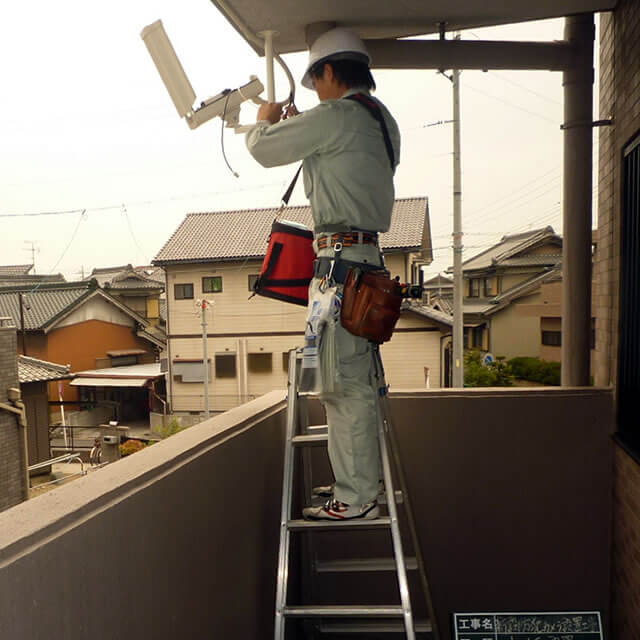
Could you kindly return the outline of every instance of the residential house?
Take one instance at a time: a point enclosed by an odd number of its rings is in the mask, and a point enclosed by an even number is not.
[[[23,400],[26,410],[27,428],[28,460],[29,466],[51,459],[50,444],[50,429],[51,423],[49,402],[48,383],[71,379],[72,377],[70,365],[62,365],[19,354],[18,359],[18,377]],[[50,467],[43,467],[40,469],[32,471],[31,475],[47,473]]]
[[[129,264],[125,266],[101,268],[94,268],[87,280],[95,279],[100,286],[148,321],[150,325],[155,327],[162,325],[162,317],[160,311],[160,300],[164,292],[164,274],[161,268],[154,266],[133,267]]]
[[[531,296],[537,296],[541,285],[553,270],[558,270],[562,260],[562,238],[555,233],[552,227],[504,236],[497,244],[463,262],[465,347],[491,351],[495,356],[540,356],[540,329],[539,322],[516,311],[515,301],[531,303],[535,301]]]
[[[157,361],[165,343],[152,332],[149,322],[109,293],[98,287],[95,280],[60,284],[46,284],[31,288],[17,287],[0,289],[0,316],[10,316],[18,329],[18,352],[38,359],[69,364],[74,371],[140,363],[151,363]],[[60,392],[57,385],[49,384],[49,401],[63,402],[77,409],[79,397],[77,388],[64,381]]]
[[[212,408],[223,410],[276,388],[285,388],[289,350],[302,345],[306,308],[252,295],[253,284],[258,276],[267,245],[271,225],[276,216],[312,226],[310,207],[287,207],[282,213],[275,209],[260,209],[189,214],[158,254],[153,262],[166,270],[168,315],[169,397],[173,411],[201,411],[203,407],[203,352],[200,299],[209,299],[212,304],[206,314],[209,387]],[[441,331],[447,330],[444,325],[423,315],[404,312],[391,341],[382,347],[389,383],[396,388],[425,388],[425,366],[432,386],[440,385]],[[395,201],[392,229],[381,237],[387,268],[404,282],[419,279],[422,265],[432,261],[427,198],[408,198]]]
[[[424,294],[423,298],[426,303],[431,305],[446,313],[449,313],[453,303],[453,279],[448,278],[439,273],[437,275],[423,282],[423,288]]]

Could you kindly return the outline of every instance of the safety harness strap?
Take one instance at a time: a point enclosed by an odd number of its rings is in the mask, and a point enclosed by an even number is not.
[[[377,102],[364,94],[360,93],[356,93],[346,97],[345,99],[351,100],[362,105],[380,125],[382,132],[392,171],[395,165],[395,156],[392,143],[390,137],[382,111]]]

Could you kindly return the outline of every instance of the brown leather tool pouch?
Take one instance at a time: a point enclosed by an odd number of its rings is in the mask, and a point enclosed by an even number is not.
[[[344,328],[354,335],[366,338],[373,342],[382,343],[390,340],[396,323],[400,315],[400,308],[402,300],[397,281],[390,278],[387,271],[372,271],[364,272],[357,268],[351,268],[347,275],[344,285],[341,315],[341,322]]]

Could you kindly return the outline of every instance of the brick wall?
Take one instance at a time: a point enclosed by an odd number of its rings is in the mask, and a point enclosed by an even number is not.
[[[617,384],[620,262],[620,235],[623,149],[640,131],[640,3],[636,0],[619,0],[615,12],[600,14],[600,93],[599,106],[600,118],[614,118],[613,126],[599,128],[600,143],[598,191],[598,250],[595,264],[596,284],[594,294],[594,304],[596,316],[596,351],[595,382],[599,385],[613,385]],[[616,640],[638,640],[640,636],[640,463],[625,450],[617,445],[614,464],[614,495],[611,605],[613,636]]]
[[[615,384],[617,375],[618,322],[620,258],[620,221],[622,186],[621,166],[623,149],[640,131],[640,5],[637,0],[619,0],[616,12],[600,14],[600,84],[599,115],[601,119],[614,118],[613,126],[599,128],[598,231],[598,250],[595,264],[596,280],[594,295],[594,305],[596,312],[596,355],[595,382],[599,385]]]
[[[26,494],[26,484],[24,468],[25,463],[22,431],[18,424],[17,416],[6,411],[0,410],[0,512],[23,501]],[[7,402],[7,390],[11,387],[18,387],[16,330],[14,326],[3,326],[0,322],[0,402]]]
[[[615,458],[613,515],[614,520],[612,562],[613,571],[612,582],[612,605],[611,609],[613,626],[612,637],[618,640],[637,640],[640,636],[640,465],[621,448],[617,446]]]

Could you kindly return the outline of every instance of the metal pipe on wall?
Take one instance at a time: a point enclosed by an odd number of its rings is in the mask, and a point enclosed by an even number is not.
[[[587,386],[590,382],[591,308],[592,229],[592,159],[593,89],[594,74],[593,63],[593,50],[595,34],[594,15],[590,13],[567,17],[565,21],[565,39],[576,52],[574,65],[563,73],[564,105],[563,145],[564,150],[563,203],[563,275],[562,300],[562,386]]]

